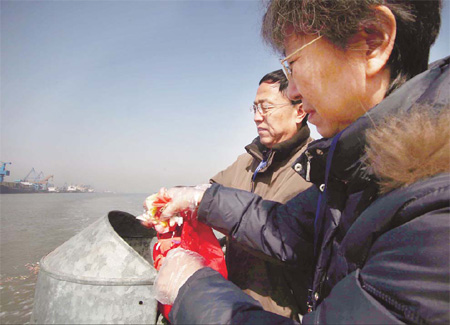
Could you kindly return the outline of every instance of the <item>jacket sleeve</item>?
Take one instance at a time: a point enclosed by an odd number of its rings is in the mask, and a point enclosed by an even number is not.
[[[260,304],[250,296],[246,294],[231,282],[226,280],[217,272],[209,268],[203,268],[192,275],[188,280],[181,288],[169,315],[170,321],[174,324],[284,324],[296,324],[293,320],[280,316],[276,314],[264,311]]]
[[[356,324],[386,324],[425,323],[448,324],[450,320],[448,307],[449,295],[449,275],[448,270],[450,250],[448,243],[449,233],[448,215],[450,210],[446,208],[424,215],[386,233],[375,242],[365,265],[343,278],[333,289],[330,294],[318,307],[315,311],[305,315],[302,320],[302,324],[335,324],[339,323]],[[230,282],[225,280],[218,272],[208,268],[203,268],[190,277],[180,290],[169,317],[173,323],[210,324],[243,323],[274,324],[293,324],[292,320],[264,311],[258,303]]]
[[[272,257],[289,264],[312,263],[313,255],[313,230],[314,215],[317,202],[318,190],[314,186],[296,196],[285,204],[264,200],[256,194],[240,190],[228,188],[214,183],[205,193],[199,208],[199,221],[205,223],[223,233],[230,236],[241,244]]]
[[[376,240],[370,250],[364,266],[346,277],[335,286],[328,297],[322,302],[314,312],[306,315],[303,319],[304,324],[341,323],[375,323],[379,324],[398,323],[417,323],[450,324],[450,312],[449,308],[450,294],[449,278],[450,252],[449,238],[450,238],[449,208],[443,208],[422,215],[385,233]]]

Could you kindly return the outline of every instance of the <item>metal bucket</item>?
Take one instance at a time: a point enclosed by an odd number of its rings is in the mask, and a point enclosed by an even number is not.
[[[119,211],[113,211],[73,237],[42,259],[36,287],[34,303],[31,319],[32,323],[83,324],[127,323],[125,324],[156,323],[157,305],[153,292],[153,284],[157,273],[152,264],[152,248],[157,239],[154,231],[143,227],[132,215]]]

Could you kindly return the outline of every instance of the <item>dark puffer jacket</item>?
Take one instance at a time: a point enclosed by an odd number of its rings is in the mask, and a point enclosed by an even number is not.
[[[425,144],[432,150],[422,150],[422,156],[406,157],[401,159],[414,161],[416,167],[403,170],[404,174],[422,175],[418,177],[411,176],[405,183],[397,182],[397,188],[379,197],[378,179],[371,165],[367,164],[366,131],[376,124],[382,133],[383,121],[395,116],[409,116],[403,113],[413,110],[421,112],[424,122],[429,118],[444,117],[448,120],[450,79],[448,58],[435,64],[431,69],[412,79],[355,122],[332,139],[324,139],[313,142],[294,166],[295,170],[316,185],[283,205],[262,199],[254,194],[214,185],[205,193],[199,209],[200,220],[229,235],[241,243],[289,263],[311,263],[315,265],[311,304],[312,312],[303,317],[303,323],[450,323],[449,243],[450,233],[450,180],[448,154],[448,126],[441,129],[429,129],[440,140]],[[211,269],[206,268],[196,272],[181,288],[169,318],[175,323],[288,323],[293,321],[264,311],[257,303]],[[411,133],[415,136],[406,137],[406,143],[386,143],[386,147],[419,147],[425,134]],[[436,160],[430,174],[414,172],[429,165],[430,152],[447,151],[447,161]],[[390,159],[380,152],[379,159]]]

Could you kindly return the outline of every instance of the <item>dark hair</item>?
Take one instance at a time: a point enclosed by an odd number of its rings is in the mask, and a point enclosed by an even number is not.
[[[279,89],[279,91],[286,95],[285,91],[287,88],[289,83],[287,78],[285,74],[282,69],[279,69],[266,74],[260,81],[259,84],[260,85],[265,82],[268,83],[278,83],[280,84]],[[295,100],[295,101],[291,100],[292,105],[296,105],[301,103],[303,101],[299,100]],[[307,118],[304,118],[302,124],[302,125],[306,124]]]
[[[282,69],[280,69],[271,72],[267,74],[260,80],[259,84],[260,86],[263,82],[274,83],[279,83],[280,85],[278,90],[284,94],[285,94],[285,90],[287,89],[289,83],[287,78]],[[295,100],[297,101],[291,101],[293,105],[299,104],[303,101],[299,100]]]
[[[286,28],[292,26],[296,34],[312,34],[319,33],[341,48],[345,49],[350,38],[361,29],[365,29],[370,32],[370,25],[374,23],[373,6],[384,5],[390,9],[395,16],[397,27],[397,33],[393,50],[389,59],[388,65],[391,71],[391,80],[389,89],[386,95],[396,89],[409,79],[427,69],[430,49],[438,34],[440,25],[441,0],[305,0],[271,0],[263,19],[262,34],[265,41],[278,51],[283,52],[283,42],[286,36]]]
[[[288,85],[288,81],[286,76],[282,70],[283,69],[279,69],[266,74],[260,81],[259,84],[260,85],[265,82],[274,83],[280,82],[279,91],[283,92],[287,89]]]

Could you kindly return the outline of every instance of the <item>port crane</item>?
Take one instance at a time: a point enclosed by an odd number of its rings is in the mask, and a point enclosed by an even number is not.
[[[32,168],[28,174],[22,179],[20,180],[23,182],[27,182],[32,176],[33,178],[33,180],[36,176],[36,172],[34,168]]]
[[[43,172],[39,172],[41,173],[37,174],[34,168],[32,168],[28,174],[20,181],[25,182],[34,182],[32,183],[39,181],[42,176],[43,176]]]
[[[44,173],[41,171],[38,175],[36,172],[34,168],[32,168],[28,174],[21,180],[22,184],[30,186],[35,186],[33,187],[37,190],[44,189],[48,186],[48,181],[54,177],[53,175],[50,175],[44,178]]]
[[[50,179],[54,180],[53,179],[53,175],[49,175],[51,176],[48,176],[41,180],[36,183],[38,184],[47,184]]]
[[[6,170],[6,165],[11,164],[11,162],[0,162],[1,163],[0,172],[0,182],[3,182],[5,176],[9,176],[10,175],[10,171]]]
[[[41,171],[35,179],[34,181],[37,183],[39,183],[42,178],[44,177],[44,173]]]

